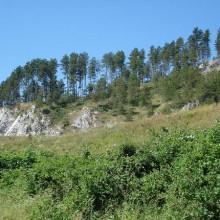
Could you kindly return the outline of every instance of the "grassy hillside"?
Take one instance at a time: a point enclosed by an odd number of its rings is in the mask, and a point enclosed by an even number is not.
[[[119,116],[112,116],[107,113],[103,113],[102,117],[112,118],[113,121],[117,121],[117,125],[111,128],[106,128],[104,127],[92,129],[87,132],[66,133],[65,135],[58,137],[48,137],[44,136],[40,137],[30,137],[26,138],[20,137],[0,137],[0,151],[22,151],[30,148],[51,151],[58,154],[80,154],[85,150],[89,149],[94,154],[103,153],[113,149],[117,146],[126,143],[131,143],[136,145],[140,145],[147,141],[155,132],[159,132],[165,128],[171,129],[180,128],[210,128],[216,121],[220,119],[220,104],[214,104],[212,105],[204,105],[191,111],[179,111],[169,114],[160,114],[156,116],[148,117],[145,109],[137,109],[132,121],[127,122],[125,117]]]
[[[80,155],[68,154],[54,154],[41,149],[30,149],[23,152],[0,152],[0,207],[1,219],[219,219],[220,215],[220,177],[220,147],[220,128],[218,124],[211,129],[177,129],[169,132],[165,128],[160,133],[153,135],[143,143],[136,146],[130,143],[115,146],[115,149],[109,152],[94,154],[88,149],[84,151]]]
[[[219,198],[219,154],[219,142],[220,130],[218,125],[212,128],[220,118],[220,105],[205,105],[191,111],[180,111],[165,115],[161,114],[147,118],[145,109],[135,109],[138,113],[133,116],[133,121],[126,122],[122,117],[117,117],[118,125],[112,128],[96,128],[82,133],[66,134],[60,137],[29,137],[25,138],[5,137],[0,137],[0,219],[108,219],[177,219],[181,218],[196,219],[218,219],[220,215]]]

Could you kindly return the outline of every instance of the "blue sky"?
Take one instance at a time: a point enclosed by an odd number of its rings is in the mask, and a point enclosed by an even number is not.
[[[143,48],[148,50],[151,45],[161,45],[168,41],[174,40],[180,36],[187,37],[195,26],[205,29],[209,28],[212,34],[212,44],[214,44],[216,33],[220,25],[220,0],[0,0],[0,81],[4,80],[11,72],[15,68],[19,65],[23,65],[28,61],[34,58],[55,58],[59,59],[66,53],[87,51],[90,56],[95,56],[99,58],[106,52],[119,50],[123,50],[128,54],[134,47]]]

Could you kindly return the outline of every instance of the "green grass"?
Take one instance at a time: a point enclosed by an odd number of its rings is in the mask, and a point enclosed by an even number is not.
[[[115,147],[111,152],[93,154],[88,149],[80,155],[62,154],[55,154],[41,150],[27,150],[23,152],[0,152],[0,211],[2,219],[111,219],[219,219],[220,215],[220,130],[219,123],[212,128],[204,130],[197,129],[189,130],[176,129],[172,131],[163,130],[141,145],[135,146],[130,143]]]
[[[64,135],[59,137],[47,137],[43,136],[39,137],[0,137],[0,151],[22,151],[31,148],[50,151],[59,154],[69,154],[78,155],[82,153],[85,149],[89,149],[94,154],[99,154],[115,149],[115,147],[124,143],[132,143],[135,145],[141,145],[147,141],[155,132],[158,132],[164,128],[172,129],[177,128],[208,128],[212,126],[220,119],[220,105],[205,105],[193,110],[185,112],[181,111],[172,113],[167,115],[162,114],[157,116],[147,117],[146,109],[139,108],[134,110],[138,113],[133,116],[133,120],[127,123],[124,116],[111,117],[115,121],[117,121],[117,125],[112,128],[106,128],[104,127],[92,129],[87,132],[68,132]],[[110,113],[103,113],[102,117],[110,118]]]
[[[212,186],[210,181],[215,184],[220,174],[211,165],[219,162],[219,143],[220,129],[213,126],[220,117],[220,105],[205,105],[191,111],[185,112],[179,111],[167,115],[161,114],[157,116],[147,117],[146,109],[140,108],[134,110],[138,113],[133,116],[133,121],[127,122],[123,116],[117,116],[118,124],[112,128],[98,128],[83,132],[67,133],[63,136],[57,137],[0,137],[0,219],[12,220],[29,219],[150,219],[180,219],[184,216],[190,219],[214,219],[213,215],[219,215],[219,200],[214,196],[218,195],[219,185]],[[156,155],[160,168],[154,167],[152,172],[143,171],[143,177],[137,179],[133,174],[133,169],[139,169],[143,161],[153,160],[148,154]],[[128,146],[135,146],[137,154],[131,157],[121,155],[121,145]],[[97,190],[105,203],[104,207],[97,210],[94,206],[94,200]],[[210,174],[207,178],[200,173],[200,166],[210,162]],[[208,187],[202,188],[197,188],[198,181],[205,181]],[[165,197],[166,202],[161,209],[156,203]],[[174,180],[171,186],[168,180],[161,178],[166,174]],[[184,136],[197,135],[194,140],[180,139]],[[203,198],[213,203],[214,211],[210,211],[210,204],[206,204]],[[165,184],[166,190],[162,192],[155,186]],[[102,117],[111,118],[110,113],[103,113]],[[118,187],[128,187],[129,190],[121,191]],[[32,152],[36,161],[31,160]],[[8,169],[3,168],[7,163]],[[116,184],[111,186],[112,180]],[[176,192],[180,193],[177,198]],[[27,166],[29,162],[33,165]],[[157,196],[152,198],[151,194]],[[121,168],[125,166],[125,171]],[[210,129],[206,131],[202,129]],[[194,190],[197,194],[193,194]]]

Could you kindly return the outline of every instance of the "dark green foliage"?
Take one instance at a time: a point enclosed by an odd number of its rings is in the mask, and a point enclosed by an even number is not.
[[[128,103],[135,106],[136,105],[138,105],[139,98],[140,92],[140,81],[139,81],[137,76],[135,74],[131,74],[129,77],[128,82],[128,86],[127,95]]]
[[[117,77],[121,75],[125,67],[125,55],[123,51],[120,51],[116,52],[116,53],[114,57],[114,61],[116,70],[117,71],[116,74]]]
[[[50,114],[50,109],[48,108],[43,108],[42,111],[42,113],[46,115]]]
[[[111,98],[113,105],[113,107],[120,110],[120,112],[123,108],[123,106],[127,101],[127,87],[125,82],[123,78],[121,77],[113,81],[111,88]]]
[[[157,82],[155,83],[161,95],[165,100],[165,101],[169,101],[172,100],[177,107],[180,107],[185,104],[192,101],[200,99],[204,91],[202,89],[204,78],[204,76],[200,73],[198,69],[191,68],[187,68],[180,71],[176,71],[172,73],[169,77],[162,78]]]
[[[97,83],[95,90],[95,96],[94,94],[95,100],[103,100],[107,98],[108,96],[108,90],[107,83],[105,78],[101,78]]]
[[[71,95],[66,95],[62,96],[58,101],[57,104],[61,107],[65,107],[70,103],[74,102],[75,100],[75,96]]]
[[[105,69],[105,78],[107,82],[114,80],[115,76],[115,65],[114,54],[111,52],[104,54],[102,59],[102,63]]]
[[[165,43],[163,46],[151,47],[147,57],[144,49],[135,48],[131,51],[126,64],[126,56],[124,51],[111,52],[104,54],[101,62],[94,57],[90,59],[86,52],[80,53],[73,53],[63,56],[59,64],[56,59],[35,59],[27,63],[22,67],[20,66],[13,71],[10,77],[0,84],[0,105],[14,105],[21,102],[35,102],[41,105],[46,104],[56,103],[64,108],[69,103],[79,100],[95,99],[95,101],[108,101],[112,103],[115,112],[125,113],[124,103],[135,106],[150,106],[151,102],[150,94],[147,90],[149,84],[157,84],[157,89],[151,92],[160,92],[166,101],[172,101],[175,107],[180,107],[190,101],[198,99],[202,102],[218,101],[218,94],[215,94],[215,90],[209,81],[209,77],[203,77],[200,73],[199,67],[205,67],[209,61],[210,55],[210,34],[209,30],[202,30],[196,27],[186,41],[181,37],[174,41]],[[219,32],[216,41],[216,48],[219,56]],[[63,74],[63,79],[57,80],[60,69]],[[205,84],[201,82],[208,78]]]
[[[62,59],[61,60],[61,67],[65,78],[66,78],[67,94],[69,94],[69,88],[70,72],[70,57],[68,55],[64,55]]]
[[[219,102],[220,98],[220,72],[215,71],[210,73],[205,76],[199,72],[199,70],[191,68],[187,68],[180,71],[176,71],[172,73],[169,77],[162,78],[157,82],[155,84],[160,94],[164,99],[166,101],[172,101],[174,107],[180,107],[189,102],[194,102],[192,101],[198,100],[202,103],[208,103]]]
[[[130,54],[129,59],[129,64],[131,72],[137,76],[139,78],[140,82],[143,82],[145,77],[145,53],[144,49],[140,50],[139,51],[136,47],[135,50],[134,48]]]
[[[220,72],[215,72],[217,71],[209,73],[206,77],[205,80],[203,87],[202,101],[212,103],[212,102],[216,102],[216,103],[220,101]]]
[[[121,148],[121,155],[130,157],[134,155],[135,155],[136,151],[136,148],[132,145],[128,144],[124,144]]]
[[[151,108],[152,103],[151,100],[151,94],[152,96],[151,91],[152,89],[147,85],[140,88],[140,90],[139,101],[140,106],[145,106],[149,108]]]
[[[94,84],[96,80],[97,74],[99,73],[100,69],[100,65],[98,61],[97,61],[95,57],[94,57],[90,60],[88,70],[90,82],[90,84]]]
[[[1,153],[0,158],[0,171],[4,170],[5,169],[17,169],[22,167],[27,168],[31,167],[36,161],[36,155],[34,152],[30,151],[29,151],[22,155],[13,154]]]
[[[217,53],[217,56],[220,57],[220,28],[219,31],[218,31],[216,40],[215,45]]]

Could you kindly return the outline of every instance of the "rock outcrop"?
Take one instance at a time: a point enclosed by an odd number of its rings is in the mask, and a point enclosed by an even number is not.
[[[60,135],[62,131],[58,128],[52,128],[51,125],[51,121],[49,117],[49,116],[43,114],[36,111],[36,107],[33,105],[31,108],[23,112],[18,111],[20,110],[15,110],[13,111],[5,107],[0,109],[0,135],[7,136],[15,136],[44,135],[53,136]]]
[[[15,117],[12,111],[4,107],[0,109],[0,135],[2,135],[6,133],[11,126],[15,120]]]
[[[188,111],[193,109],[197,107],[199,107],[199,102],[197,99],[196,101],[187,103],[187,104],[183,106],[182,110],[184,111]]]
[[[79,114],[74,120],[72,124],[72,127],[76,129],[78,129],[84,131],[90,128],[92,128],[97,127],[99,123],[98,124],[97,116],[97,112],[92,111],[92,110],[87,107],[84,107],[79,113]]]
[[[208,65],[204,66],[205,65],[201,65],[200,68],[203,72],[204,73],[208,73],[215,70],[218,71],[220,70],[220,58],[216,58],[218,59],[215,59],[209,62]]]

